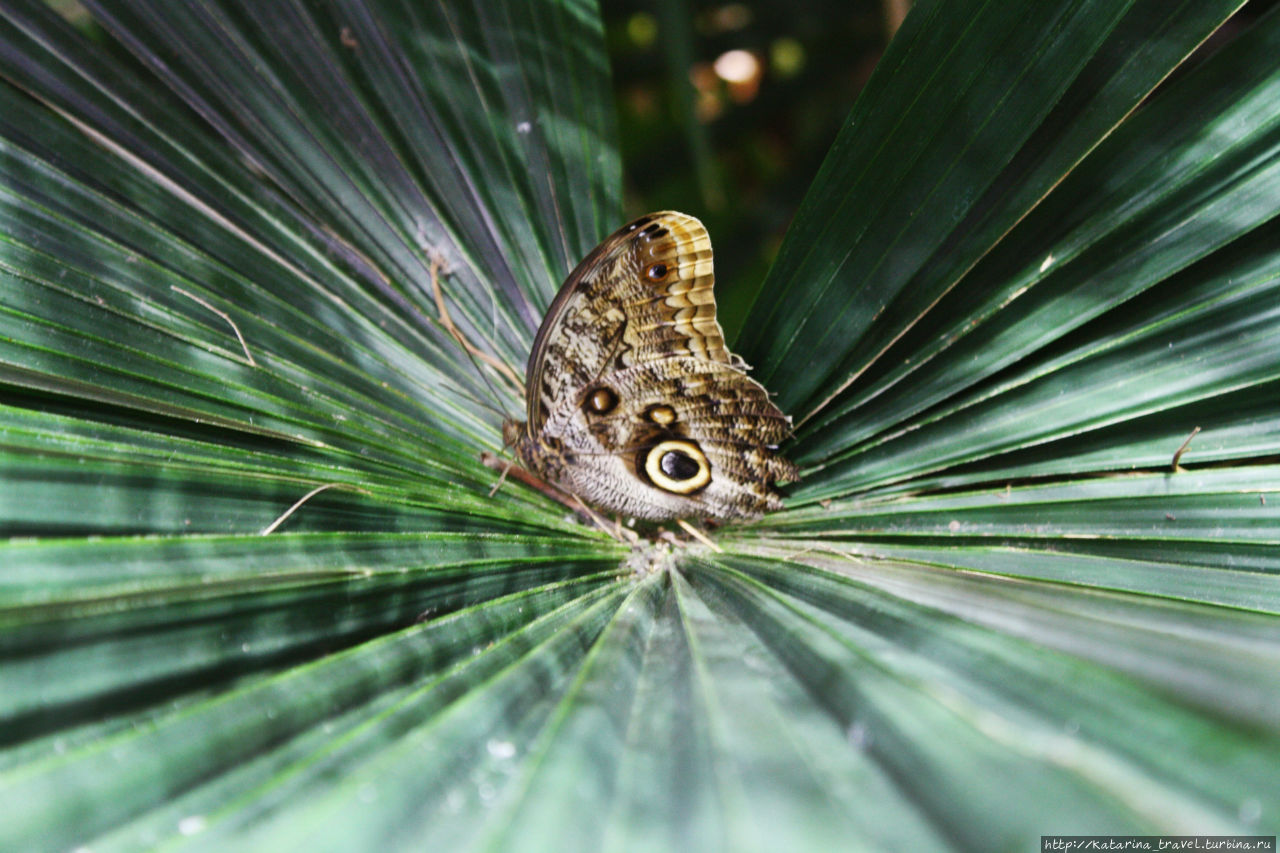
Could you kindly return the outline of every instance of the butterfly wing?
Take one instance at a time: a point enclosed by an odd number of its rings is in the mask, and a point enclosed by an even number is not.
[[[716,317],[712,252],[708,235],[699,220],[673,211],[640,218],[611,235],[574,270],[553,302],[535,340],[527,371],[527,426],[518,452],[536,470],[589,502],[630,515],[654,519],[699,515],[725,518],[754,516],[781,506],[773,483],[780,479],[796,480],[796,468],[773,452],[789,431],[788,421],[727,349]]]
[[[622,368],[643,360],[688,355],[728,364],[731,360],[714,310],[712,253],[709,236],[699,219],[668,210],[641,217],[609,236],[574,269],[550,306],[534,342],[526,371],[528,425],[536,433],[549,411],[611,367]]]

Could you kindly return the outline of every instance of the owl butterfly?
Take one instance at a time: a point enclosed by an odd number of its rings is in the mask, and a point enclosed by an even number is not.
[[[525,466],[544,479],[598,507],[639,518],[661,520],[693,516],[723,519],[752,518],[782,507],[774,482],[798,480],[797,468],[774,451],[790,431],[790,419],[771,403],[764,388],[747,376],[745,364],[726,349],[713,298],[712,251],[707,231],[696,218],[669,211],[647,215],[618,230],[588,255],[569,276],[552,303],[535,338],[526,373],[527,422],[505,421],[503,436]]]

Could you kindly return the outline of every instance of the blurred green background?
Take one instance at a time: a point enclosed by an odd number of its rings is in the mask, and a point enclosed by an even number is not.
[[[716,253],[718,304],[728,338],[734,339],[753,296],[773,258],[788,223],[843,120],[909,5],[908,0],[806,0],[742,3],[635,2],[604,0],[602,8],[613,63],[628,215],[671,207],[700,217],[710,230]]]

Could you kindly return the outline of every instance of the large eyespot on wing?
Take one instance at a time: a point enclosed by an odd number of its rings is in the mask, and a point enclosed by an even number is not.
[[[683,439],[668,439],[659,442],[646,450],[639,457],[643,476],[656,487],[676,495],[687,496],[702,490],[711,482],[711,466],[706,456],[695,442]]]
[[[612,439],[607,446],[623,449],[628,467],[645,486],[644,492],[656,506],[670,508],[673,498],[685,498],[689,501],[677,505],[680,512],[724,519],[753,518],[782,506],[777,483],[796,481],[799,472],[776,449],[790,434],[789,420],[769,400],[766,390],[732,365],[713,363],[687,356],[653,361],[609,374],[605,379],[623,402],[600,421],[610,425]]]

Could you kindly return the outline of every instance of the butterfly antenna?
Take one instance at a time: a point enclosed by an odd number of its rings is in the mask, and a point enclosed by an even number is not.
[[[491,403],[479,398],[473,398],[473,401],[488,410],[498,415],[504,419],[510,419],[510,414],[504,409],[499,408]],[[495,393],[495,390],[492,385],[489,385],[489,390],[495,397],[500,396]],[[483,376],[483,372],[480,374]]]

